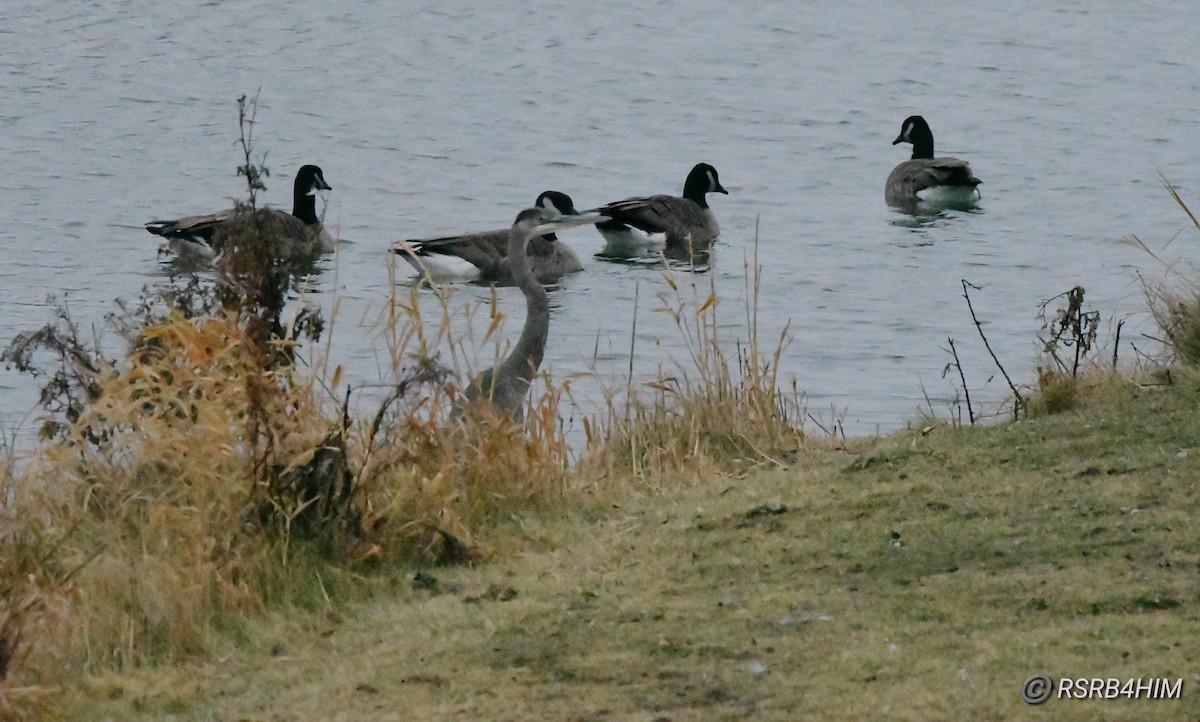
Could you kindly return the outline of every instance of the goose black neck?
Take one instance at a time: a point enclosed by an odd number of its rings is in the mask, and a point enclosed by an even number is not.
[[[293,209],[292,214],[308,225],[316,225],[320,220],[316,212],[316,197],[310,193],[310,189],[304,186],[298,178],[294,188]]]
[[[931,132],[927,130],[922,131],[914,130],[911,137],[911,141],[913,148],[912,159],[930,159],[934,158],[934,140]]]
[[[708,178],[702,174],[689,176],[686,180],[682,197],[694,202],[702,208],[706,209],[709,207],[706,200],[709,184]]]

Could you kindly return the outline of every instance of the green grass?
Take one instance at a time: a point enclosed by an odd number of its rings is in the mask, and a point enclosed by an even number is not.
[[[491,533],[477,568],[425,569],[419,584],[403,580],[369,600],[343,604],[335,595],[325,611],[274,612],[247,622],[240,637],[219,640],[209,660],[93,677],[56,698],[50,712],[64,719],[285,720],[470,720],[1128,719],[1195,720],[1200,691],[1199,530],[1200,437],[1196,426],[1200,378],[1180,371],[1170,386],[1141,387],[1113,376],[1089,385],[1071,411],[998,426],[931,429],[804,450],[790,466],[740,475],[711,474],[696,483],[639,494],[634,487],[583,496],[513,517]],[[1022,681],[1039,672],[1057,677],[1184,678],[1183,700],[1051,701],[1030,707],[1018,696]]]

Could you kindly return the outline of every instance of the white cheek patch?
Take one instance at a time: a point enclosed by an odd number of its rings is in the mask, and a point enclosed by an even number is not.
[[[714,173],[710,170],[706,172],[709,182],[709,191],[712,192],[718,187],[718,184]]]
[[[542,203],[542,207],[560,214],[561,216],[561,213],[554,204],[551,198],[548,196],[543,198]]]

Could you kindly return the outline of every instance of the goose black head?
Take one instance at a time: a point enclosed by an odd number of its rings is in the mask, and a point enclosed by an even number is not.
[[[714,193],[728,194],[727,190],[721,185],[717,170],[711,165],[707,163],[699,163],[690,171],[684,185],[683,197],[695,201],[703,207],[707,207],[707,203],[704,199],[704,195],[708,193]]]
[[[309,164],[301,167],[297,175],[295,183],[295,189],[297,193],[302,193],[306,195],[315,195],[318,191],[329,190],[333,188],[325,181],[322,170],[318,166]]]
[[[578,212],[574,205],[571,197],[564,193],[552,190],[548,190],[539,195],[534,206],[545,208],[558,213],[560,215],[577,215]]]
[[[913,144],[913,158],[934,158],[933,148],[934,144],[931,129],[923,117],[919,115],[913,115],[904,120],[900,133],[892,144],[894,145],[906,142]]]

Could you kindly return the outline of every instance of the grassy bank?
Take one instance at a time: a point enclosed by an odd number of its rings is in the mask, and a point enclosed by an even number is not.
[[[1109,377],[1091,381],[1071,412],[990,427],[932,429],[809,449],[786,468],[763,468],[744,475],[718,475],[653,494],[608,493],[513,517],[493,537],[478,569],[427,569],[369,601],[296,614],[277,612],[252,622],[208,661],[94,677],[59,700],[55,710],[67,719],[607,720],[812,719],[1194,719],[1200,687],[1199,577],[1200,441],[1195,424],[1200,377],[1181,371],[1150,385]],[[1038,671],[1054,677],[1184,678],[1183,700],[1067,701],[1029,707],[1019,697],[1021,682]]]

